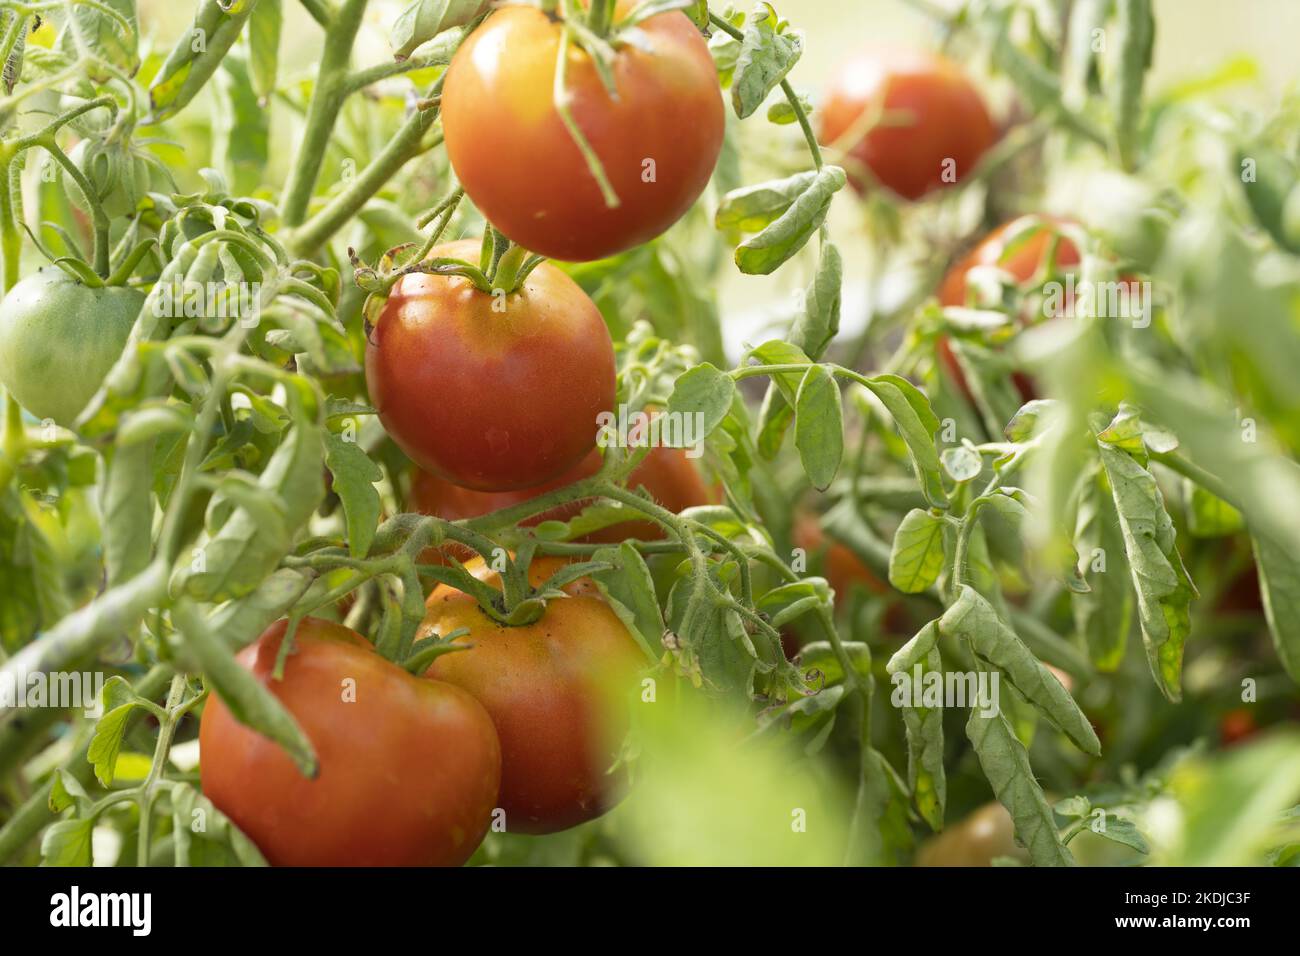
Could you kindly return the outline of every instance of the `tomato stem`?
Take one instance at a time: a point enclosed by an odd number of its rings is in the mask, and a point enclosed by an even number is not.
[[[613,21],[613,17],[616,4],[616,0],[591,0],[591,4],[588,12],[587,25],[595,34],[602,37],[608,35]]]
[[[11,395],[4,393],[4,412],[3,433],[0,439],[0,488],[7,488],[21,461],[26,443],[26,434],[22,418],[22,410],[18,402]]]
[[[51,132],[41,140],[40,144],[76,183],[90,209],[93,227],[93,243],[92,266],[96,274],[103,278],[108,276],[110,271],[109,258],[109,222],[96,191],[86,176],[56,143],[54,136]]]
[[[816,169],[820,170],[824,164],[822,152],[806,111],[788,80],[782,80],[780,87],[788,102],[804,135]],[[722,17],[710,12],[709,19],[711,24],[738,41],[744,41],[744,33]]]
[[[347,93],[348,74],[347,70],[355,39],[363,21],[368,0],[344,0],[331,19],[326,31],[325,42],[301,140],[282,193],[281,215],[286,227],[296,227],[303,223],[328,148],[329,141]]]
[[[180,709],[187,687],[187,682],[184,674],[175,674],[172,679],[165,707],[166,715],[160,722],[158,738],[150,769],[146,779],[140,787],[136,796],[140,814],[138,838],[137,866],[148,866],[152,833],[152,811],[159,784],[173,742],[179,716],[183,713]]]
[[[570,108],[570,97],[566,81],[569,45],[571,41],[571,31],[566,24],[560,32],[553,92],[555,109],[585,161],[601,192],[607,208],[618,208],[622,203],[608,178],[602,162],[576,121]]]

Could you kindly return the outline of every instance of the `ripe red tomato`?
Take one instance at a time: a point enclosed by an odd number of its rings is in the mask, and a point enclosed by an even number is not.
[[[422,471],[417,472],[412,482],[409,504],[411,510],[453,521],[473,518],[520,503],[595,474],[601,465],[600,452],[594,449],[578,465],[556,478],[533,488],[499,492],[482,492],[457,486]],[[642,487],[661,505],[675,513],[687,508],[717,502],[718,493],[707,486],[699,471],[683,449],[655,446],[632,472],[627,483],[631,489]],[[648,520],[624,522],[587,535],[581,541],[615,543],[629,538],[639,540],[660,540],[664,535],[660,526]],[[575,502],[546,511],[523,522],[526,527],[548,520],[568,520],[581,511],[586,502]],[[443,547],[460,555],[469,555],[467,550],[454,544]]]
[[[551,601],[542,617],[534,624],[511,627],[502,626],[485,616],[471,597],[441,584],[430,594],[421,636],[467,628],[469,634],[456,640],[473,648],[437,657],[426,675],[461,687],[473,694],[491,715],[501,742],[502,772],[498,804],[505,812],[508,831],[545,834],[565,829],[599,816],[616,801],[622,776],[608,773],[616,757],[629,720],[620,697],[634,687],[635,672],[647,663],[636,642],[588,578],[565,587],[571,597]],[[534,558],[529,569],[530,582],[538,585],[565,563],[561,558]],[[476,558],[466,567],[479,578],[499,587],[499,577]]]
[[[274,866],[377,866],[460,865],[472,855],[489,827],[500,779],[500,747],[490,719],[480,704],[459,687],[415,677],[378,655],[354,630],[309,617],[300,622],[281,682],[270,678],[287,622],[277,622],[237,659],[286,706],[311,741],[321,763],[318,778],[308,781],[280,747],[238,721],[216,694],[206,702],[200,728],[202,791],[249,836]]]
[[[869,111],[884,110],[881,120],[847,150],[854,161],[845,167],[857,189],[865,190],[871,182],[856,165],[866,167],[877,182],[911,201],[965,178],[998,135],[979,92],[956,63],[926,51],[870,49],[845,62],[832,77],[820,111],[820,138],[828,146],[862,126]]]
[[[639,24],[637,42],[620,46],[612,68],[619,97],[611,98],[589,56],[570,51],[566,74],[572,116],[601,161],[620,205],[609,208],[598,184],[554,105],[555,68],[562,26],[534,6],[518,5],[497,9],[458,49],[447,71],[442,100],[442,120],[448,157],[467,194],[493,225],[526,249],[557,259],[587,261],[612,255],[659,236],[687,211],[707,185],[721,150],[725,116],[715,66],[700,32],[682,12],[655,15]],[[618,16],[632,8],[630,0],[621,0]]]
[[[548,262],[533,270],[520,290],[503,298],[478,291],[467,278],[412,273],[398,280],[372,332],[366,351],[366,376],[371,398],[388,433],[417,465],[460,486],[488,491],[528,488],[550,480],[576,464],[594,447],[599,413],[611,410],[615,397],[615,360],[610,336],[598,309],[573,280]],[[434,248],[431,255],[477,260],[479,243],[462,240]]]
[[[967,282],[971,270],[980,267],[996,267],[1012,276],[1021,287],[1039,274],[1054,243],[1057,266],[1066,270],[1079,265],[1081,258],[1078,248],[1070,239],[1060,234],[1057,227],[1064,221],[1052,217],[1034,216],[1012,220],[992,231],[946,273],[939,290],[940,304],[946,307],[967,305]],[[940,361],[967,400],[975,401],[946,335],[936,341]],[[1022,372],[1014,372],[1013,381],[1024,402],[1037,397],[1033,380]],[[1036,220],[1040,224],[1026,233],[1030,220]],[[1016,239],[1014,248],[1009,248],[1007,242]]]

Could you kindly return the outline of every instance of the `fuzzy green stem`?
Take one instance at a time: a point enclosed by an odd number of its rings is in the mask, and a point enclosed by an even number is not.
[[[333,129],[347,92],[348,78],[347,69],[356,37],[362,23],[368,0],[346,0],[327,26],[323,52],[300,146],[283,191],[281,206],[282,219],[287,227],[295,227],[303,223],[319,175]]]
[[[165,707],[166,716],[160,723],[159,734],[150,770],[137,795],[140,817],[138,835],[137,865],[146,867],[150,858],[150,843],[152,836],[152,811],[159,784],[174,737],[179,717],[180,708],[186,689],[186,677],[182,674],[175,674],[172,679]]]

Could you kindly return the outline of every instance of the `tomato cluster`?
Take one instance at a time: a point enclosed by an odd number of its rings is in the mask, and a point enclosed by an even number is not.
[[[589,578],[566,585],[567,598],[553,601],[535,623],[508,627],[495,622],[465,593],[440,585],[430,595],[421,637],[464,632],[455,642],[465,648],[442,655],[419,678],[384,658],[358,633],[342,625],[309,617],[298,624],[280,679],[273,676],[288,622],[277,622],[239,656],[239,662],[275,695],[311,741],[319,761],[319,774],[308,780],[279,746],[243,724],[220,695],[206,704],[200,729],[202,787],[207,796],[255,842],[271,864],[292,866],[459,865],[467,861],[496,820],[513,832],[540,834],[565,829],[599,815],[617,800],[620,778],[609,773],[628,725],[625,697],[645,656]],[[528,567],[531,585],[538,586],[564,563],[563,559],[539,558]],[[467,569],[489,585],[500,586],[499,577],[478,558]]]
[[[499,810],[510,831],[537,834],[564,829],[598,816],[617,799],[620,777],[612,772],[628,724],[623,697],[645,656],[590,578],[569,583],[536,621],[507,625],[488,615],[474,598],[444,584],[432,590],[420,638],[462,634],[418,679],[380,655],[353,630],[310,618],[299,625],[281,680],[271,678],[286,624],[275,625],[240,659],[298,721],[319,753],[320,775],[306,780],[278,747],[242,725],[219,697],[207,706],[201,732],[203,786],[208,795],[278,864],[459,864],[469,857]],[[640,43],[618,48],[612,68],[617,95],[611,96],[591,58],[574,53],[566,60],[567,118],[556,108],[553,94],[561,27],[537,8],[515,5],[494,11],[460,48],[447,71],[441,111],[448,156],[467,194],[499,234],[531,253],[571,260],[599,259],[655,238],[684,214],[707,185],[721,148],[724,112],[715,67],[699,30],[679,11],[653,15],[639,24]],[[417,466],[407,502],[415,510],[456,522],[514,505],[596,474],[603,460],[595,447],[599,416],[615,405],[615,355],[601,312],[575,282],[553,264],[532,261],[498,284],[498,262],[480,259],[480,243],[460,240],[430,249],[426,269],[409,271],[390,285],[367,333],[365,372],[371,401],[390,437]],[[684,450],[654,447],[627,480],[673,511],[717,500]],[[460,545],[446,545],[424,561],[466,560],[468,573],[504,591],[498,574]],[[596,543],[663,536],[654,523],[630,520],[587,536]],[[573,517],[586,503],[576,500],[532,517],[523,525]],[[541,556],[528,565],[535,588],[566,562]]]

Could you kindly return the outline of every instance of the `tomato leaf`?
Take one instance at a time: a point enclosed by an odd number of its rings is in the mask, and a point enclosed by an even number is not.
[[[738,246],[735,253],[735,260],[739,269],[746,274],[770,274],[802,248],[813,234],[824,222],[834,195],[846,183],[846,175],[843,169],[835,166],[824,166],[816,175],[813,181],[780,216],[756,234]]]
[[[940,456],[941,465],[946,473],[957,483],[966,483],[978,477],[983,472],[983,461],[979,453],[971,448],[963,445],[944,449]]]
[[[1010,442],[1023,442],[1032,437],[1037,431],[1039,426],[1047,421],[1054,404],[1051,400],[1031,400],[1020,407],[1003,430],[1004,437]]]
[[[191,28],[180,36],[149,85],[149,97],[155,119],[162,119],[177,113],[189,103],[216,70],[241,33],[256,4],[256,0],[202,0]],[[196,44],[193,39],[198,36],[205,38],[203,44]]]
[[[311,742],[295,719],[270,689],[261,683],[235,659],[231,647],[220,638],[191,602],[180,600],[173,609],[172,615],[188,649],[202,669],[206,681],[218,694],[237,720],[282,747],[303,775],[310,779],[318,773],[319,763]]]
[[[904,593],[914,594],[924,592],[936,582],[945,564],[944,537],[944,519],[921,509],[913,509],[905,515],[894,536],[889,562],[889,580],[893,586]]]
[[[873,748],[867,748],[863,754],[861,773],[849,841],[854,862],[866,865],[896,865],[904,863],[914,841],[909,821],[907,789],[885,757]]]
[[[0,78],[6,95],[12,94],[21,76],[25,51],[26,39],[26,28],[19,30],[12,49],[0,70]],[[18,15],[13,11],[6,9],[0,12],[0,34],[7,33],[11,26],[13,18]],[[10,118],[7,117],[3,124],[6,125]]]
[[[806,357],[815,360],[820,358],[839,330],[842,294],[842,260],[838,249],[833,242],[824,239],[815,277],[804,293],[802,311],[796,315],[787,337],[788,341],[799,348]],[[760,413],[759,426],[759,446],[767,457],[775,456],[791,418],[789,403],[784,393],[778,390],[777,382],[769,385]]]
[[[135,0],[99,0],[99,5],[77,4],[71,5],[60,43],[63,50],[70,55],[91,58],[83,61],[92,79],[100,83],[107,83],[113,75],[96,64],[96,59],[112,65],[129,76],[134,76],[139,67],[137,11]]]
[[[265,102],[276,90],[278,76],[279,51],[283,20],[282,0],[259,0],[250,17],[247,37],[249,50],[248,59],[252,87],[258,99]]]
[[[946,799],[946,775],[943,763],[944,747],[942,695],[937,706],[925,706],[915,687],[910,695],[910,703],[900,708],[904,723],[908,753],[908,783],[918,810],[931,829],[937,832],[943,828]],[[903,672],[894,680],[924,680],[927,672],[942,673],[942,657],[933,643],[922,661]],[[935,621],[926,626],[937,632]]]
[[[842,397],[838,385],[829,369],[821,365],[811,365],[802,380],[796,399],[795,444],[805,471],[814,487],[822,491],[829,486],[840,466],[844,448]]]
[[[1296,683],[1300,683],[1300,563],[1266,536],[1254,535],[1252,541],[1259,577],[1260,591],[1269,627],[1278,656],[1287,672]]]
[[[656,660],[662,652],[662,639],[665,627],[655,590],[654,580],[640,552],[629,542],[625,541],[616,548],[600,549],[591,556],[594,561],[607,562],[613,566],[609,569],[593,572],[591,576],[616,613],[636,639],[650,660]]]
[[[1034,775],[1027,751],[1001,712],[988,716],[981,707],[971,707],[965,730],[995,795],[1011,816],[1018,841],[1026,847],[1034,866],[1073,866],[1077,863],[1062,841],[1056,826],[1053,811]]]
[[[907,380],[895,375],[881,375],[866,380],[865,385],[886,407],[906,444],[912,463],[927,499],[933,507],[947,508],[947,494],[943,486],[940,462],[934,439],[939,429],[939,421],[925,395]]]
[[[781,340],[771,340],[749,350],[748,356],[759,360],[761,364],[774,366],[783,365],[807,366],[812,364],[809,358],[797,344]],[[771,381],[792,408],[796,401],[797,391],[807,373],[803,368],[797,371],[779,371],[771,373]]]
[[[211,127],[213,165],[224,172],[234,192],[238,194],[251,194],[257,189],[269,161],[270,143],[270,113],[260,101],[249,62],[240,54],[233,52],[223,58],[221,68],[213,75],[215,96]],[[267,4],[261,2],[258,9]]]
[[[205,796],[189,784],[175,783],[170,790],[170,799],[172,804],[173,832],[177,847],[177,863],[182,866],[192,862],[193,836],[228,847],[240,864],[246,866],[268,866],[267,862],[253,842],[247,837]]]
[[[797,122],[798,117],[794,107],[786,98],[773,103],[767,114],[768,121],[778,125],[789,125]],[[807,94],[798,93],[796,98],[805,115],[812,114],[813,106]]]
[[[90,808],[91,802],[81,782],[67,770],[59,768],[52,776],[48,805],[51,812],[58,813],[77,805],[82,813]]]
[[[818,176],[816,171],[810,170],[797,173],[785,178],[738,188],[723,196],[715,215],[715,226],[721,231],[733,230],[745,233],[758,232],[781,216],[814,184]]]
[[[1088,830],[1103,838],[1130,848],[1144,855],[1150,853],[1150,847],[1146,839],[1132,821],[1122,818],[1111,812],[1105,812],[1100,823],[1090,823]]]
[[[68,867],[73,866],[83,867],[92,865],[92,835],[95,822],[94,818],[88,817],[57,821],[45,831],[41,843],[42,866]]]
[[[740,50],[735,64],[731,92],[732,104],[737,116],[743,119],[753,114],[762,104],[770,93],[785,78],[802,54],[804,39],[800,31],[791,32],[769,4],[764,3],[757,6],[745,26]]]
[[[1172,702],[1180,699],[1183,650],[1190,627],[1190,603],[1198,595],[1176,547],[1175,531],[1154,476],[1131,456],[1115,446],[1099,441],[1101,461],[1111,488],[1136,595],[1142,633],[1153,675],[1159,688]]]
[[[293,424],[258,479],[259,488],[279,503],[285,519],[276,527],[266,527],[245,507],[239,506],[202,547],[195,561],[177,573],[186,594],[199,600],[216,601],[249,594],[273,571],[291,542],[285,539],[304,525],[323,498],[321,427],[312,419]]]
[[[1142,93],[1146,73],[1152,62],[1155,27],[1150,0],[1117,0],[1117,24],[1118,40],[1112,47],[1116,61],[1113,71],[1114,81],[1110,91],[1115,120],[1115,140],[1116,152],[1123,166],[1130,171],[1135,167],[1137,160],[1142,112]]]
[[[103,714],[95,724],[94,732],[87,751],[87,758],[92,765],[96,776],[105,788],[111,786],[123,736],[131,713],[139,704],[139,699],[125,680],[117,675],[107,681],[102,689]]]
[[[105,485],[103,495],[103,529],[106,571],[109,585],[113,585],[133,577],[148,564],[152,548],[153,503],[151,496],[155,443],[151,440],[116,449],[106,456]]]
[[[269,575],[255,591],[239,599],[224,604],[209,617],[210,627],[234,649],[241,648],[254,640],[272,623],[285,615],[306,591],[311,583],[311,578],[295,570],[282,568]]]
[[[1240,511],[1203,487],[1188,480],[1184,482],[1187,498],[1187,522],[1189,534],[1198,538],[1220,538],[1238,533],[1245,527],[1243,517]]]
[[[1100,744],[1090,722],[1060,682],[1029,650],[1015,633],[998,616],[993,607],[972,586],[959,586],[956,602],[945,611],[939,622],[940,632],[968,642],[978,656],[998,669],[1022,695],[1059,728],[1083,751],[1094,755],[1100,753]]]
[[[702,429],[695,433],[706,438],[721,422],[730,410],[735,390],[734,379],[711,364],[706,362],[686,371],[676,378],[668,404],[668,413],[673,414],[701,416],[700,420]]]
[[[354,558],[363,558],[368,554],[381,511],[380,496],[374,485],[383,478],[382,470],[369,457],[359,443],[327,429],[324,433],[325,462],[333,477],[333,489],[342,502],[346,519],[349,549]]]
[[[1237,154],[1237,167],[1241,172],[1240,179],[1243,191],[1255,218],[1281,248],[1294,253],[1300,253],[1300,232],[1286,215],[1287,201],[1297,181],[1298,173],[1296,165],[1289,157],[1265,142],[1255,142],[1241,147]]]
[[[445,30],[467,24],[487,8],[490,0],[414,0],[395,20],[390,31],[390,42],[395,59],[402,60],[408,58],[415,49]]]

